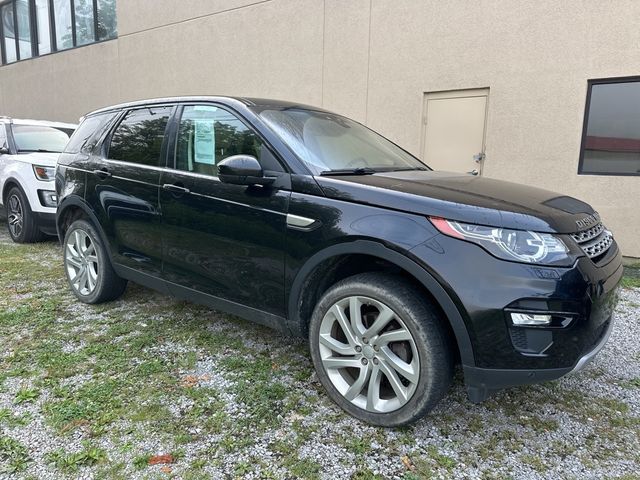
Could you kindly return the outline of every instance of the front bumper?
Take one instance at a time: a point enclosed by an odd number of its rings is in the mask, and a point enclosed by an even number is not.
[[[48,235],[57,235],[56,224],[56,215],[54,210],[54,213],[42,212],[33,212],[38,228],[44,233]]]
[[[613,328],[613,317],[610,317],[601,337],[592,349],[578,359],[574,367],[564,368],[532,369],[491,369],[463,366],[466,386],[469,399],[475,403],[480,403],[497,391],[509,387],[554,380],[569,374],[577,373],[585,368],[596,356],[602,350],[609,339]]]
[[[580,257],[572,267],[545,267],[499,260],[474,244],[439,235],[436,239],[438,248],[434,249],[434,240],[414,248],[411,252],[433,271],[456,304],[462,315],[472,348],[473,361],[462,362],[471,400],[481,401],[494,391],[511,386],[534,383],[556,379],[584,367],[600,350],[609,338],[613,311],[617,301],[617,291],[623,272],[620,252],[615,242],[605,257],[596,263],[586,257]],[[561,318],[570,318],[569,322],[537,327],[516,326],[511,323],[511,311],[557,314]]]

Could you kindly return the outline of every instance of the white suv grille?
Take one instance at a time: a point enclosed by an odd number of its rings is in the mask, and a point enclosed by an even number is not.
[[[607,230],[602,223],[598,223],[598,224],[586,230],[572,234],[570,235],[578,244],[583,251],[588,257],[593,259],[605,253],[610,248],[613,243],[613,237],[610,231]]]

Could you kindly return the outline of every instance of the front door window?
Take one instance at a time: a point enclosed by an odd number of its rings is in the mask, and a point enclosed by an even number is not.
[[[256,133],[232,113],[224,109],[210,105],[184,106],[179,128],[176,149],[176,168],[183,171],[197,173],[217,177],[217,165],[224,159],[234,155],[249,155],[258,159],[266,170],[282,171],[281,167]]]

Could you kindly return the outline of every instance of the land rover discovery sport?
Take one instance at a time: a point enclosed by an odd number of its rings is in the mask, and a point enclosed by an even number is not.
[[[469,398],[477,403],[500,388],[553,379],[583,368],[604,345],[612,329],[612,313],[622,272],[620,252],[611,234],[591,206],[574,198],[527,186],[468,175],[434,171],[401,148],[355,121],[321,109],[281,101],[220,97],[182,97],[143,101],[106,108],[87,115],[59,160],[56,177],[58,234],[63,243],[64,267],[73,293],[84,303],[97,303],[116,299],[132,281],[309,339],[311,356],[319,377],[332,400],[355,417],[375,425],[394,426],[413,422],[427,412],[447,393],[456,363],[461,363]]]

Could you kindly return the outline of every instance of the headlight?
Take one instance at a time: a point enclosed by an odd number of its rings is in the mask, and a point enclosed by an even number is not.
[[[482,247],[495,256],[506,260],[545,265],[568,265],[572,263],[568,253],[568,249],[561,239],[551,234],[507,229],[469,224],[434,217],[430,217],[431,221],[442,234],[472,242]]]
[[[51,167],[41,166],[34,165],[33,168],[36,178],[40,180],[46,181],[53,180],[55,176],[55,167]]]

